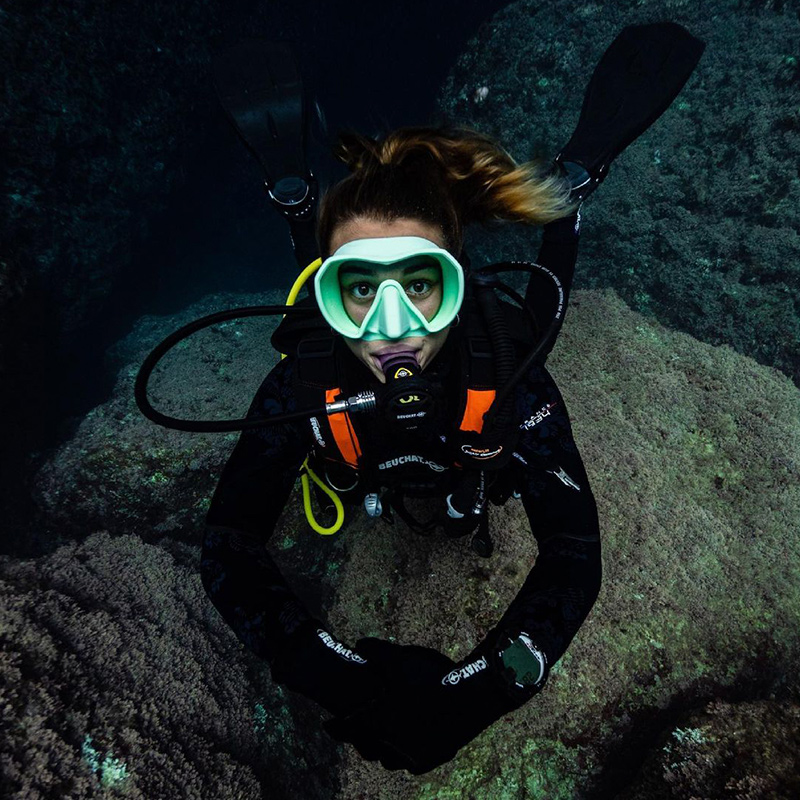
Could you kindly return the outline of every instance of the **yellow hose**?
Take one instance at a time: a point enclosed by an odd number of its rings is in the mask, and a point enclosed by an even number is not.
[[[318,258],[306,267],[297,278],[291,289],[286,301],[285,305],[293,305],[300,291],[309,277],[322,265],[322,259]]]
[[[342,502],[336,493],[309,468],[306,458],[301,473],[301,481],[303,492],[303,504],[308,523],[319,535],[330,535],[336,533],[342,526],[344,522],[344,510]],[[335,521],[331,527],[325,528],[316,521],[311,504],[311,497],[309,481],[309,477],[328,495],[334,504],[337,516]]]
[[[317,271],[322,263],[322,258],[317,258],[302,271],[295,281],[286,300],[285,305],[289,306],[293,306],[302,288],[309,277]],[[281,361],[285,358],[287,354],[281,354]]]
[[[342,527],[344,520],[344,510],[343,505],[338,495],[319,478],[308,466],[308,461],[306,457],[301,470],[301,482],[303,494],[303,505],[307,520],[312,529],[321,535],[331,535],[335,533]],[[309,476],[331,499],[335,506],[337,515],[334,523],[331,527],[325,528],[316,521],[311,503],[311,496],[309,480]],[[306,267],[296,279],[287,298],[285,305],[293,306],[302,288],[310,276],[315,273],[322,263],[322,259],[318,258]],[[281,360],[285,358],[286,354],[281,354]]]

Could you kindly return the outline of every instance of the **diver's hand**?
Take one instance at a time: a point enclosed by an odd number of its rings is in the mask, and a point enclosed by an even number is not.
[[[422,774],[452,759],[457,751],[500,717],[525,703],[533,694],[522,696],[511,694],[491,654],[500,633],[496,629],[464,661],[457,663],[435,650],[416,646],[400,646],[375,638],[360,639],[356,646],[359,653],[366,657],[370,670],[379,671],[388,691],[366,707],[347,716],[326,721],[323,726],[335,739],[352,743],[365,759],[379,760],[386,769],[405,769],[414,774]]]
[[[287,643],[271,662],[272,677],[274,681],[313,700],[327,710],[338,715],[349,714],[371,702],[384,693],[384,687],[377,672],[369,670],[365,658],[347,645],[336,640],[320,620],[312,619],[306,621],[292,634]]]

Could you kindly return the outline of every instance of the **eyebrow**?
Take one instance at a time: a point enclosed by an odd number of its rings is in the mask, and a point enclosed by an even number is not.
[[[352,275],[371,276],[376,272],[376,268],[363,267],[353,264],[349,264],[342,267],[339,271],[339,276],[348,275]],[[404,276],[409,274],[427,269],[438,268],[439,264],[435,261],[431,261],[408,266],[402,269],[402,273]],[[388,268],[392,265],[377,265],[381,268]]]

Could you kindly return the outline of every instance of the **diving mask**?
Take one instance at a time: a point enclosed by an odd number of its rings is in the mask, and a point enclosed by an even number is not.
[[[322,264],[315,276],[316,297],[322,315],[333,329],[347,338],[368,340],[394,340],[427,335],[442,330],[453,322],[463,302],[464,290],[464,276],[462,267],[450,253],[427,239],[411,236],[360,239],[344,244]],[[386,267],[408,259],[423,256],[435,261],[441,270],[442,298],[438,309],[430,320],[415,306],[400,283],[392,279],[382,280],[364,319],[358,324],[350,318],[343,303],[339,272],[344,265],[362,265],[369,268]]]

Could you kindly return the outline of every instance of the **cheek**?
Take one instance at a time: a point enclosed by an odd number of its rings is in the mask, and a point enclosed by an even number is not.
[[[357,358],[369,364],[369,357],[367,354],[367,348],[366,343],[360,340],[356,340],[345,338],[344,340],[348,348],[352,353]]]
[[[359,324],[362,322],[366,314],[367,308],[364,306],[353,301],[351,297],[346,293],[342,291],[342,304],[345,311],[354,323]]]
[[[449,333],[449,328],[445,328],[445,329],[434,334],[430,334],[424,338],[424,342],[423,346],[427,350],[428,358],[431,359],[436,355],[443,345]]]
[[[426,319],[430,321],[436,313],[441,305],[442,295],[441,288],[437,288],[431,295],[423,300],[418,306],[418,307],[425,317]]]

